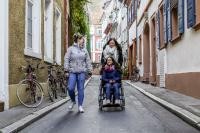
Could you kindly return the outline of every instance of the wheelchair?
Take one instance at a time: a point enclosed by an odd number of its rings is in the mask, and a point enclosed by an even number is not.
[[[125,109],[125,99],[124,88],[122,84],[122,81],[120,81],[120,86],[119,91],[120,97],[119,101],[120,99],[120,104],[115,104],[115,98],[113,89],[111,89],[111,99],[110,97],[111,104],[104,104],[104,102],[106,99],[106,93],[105,84],[103,80],[102,79],[101,77],[101,82],[99,88],[99,94],[98,98],[99,108],[100,111],[103,111],[103,108],[106,107],[120,107],[122,111],[123,110]]]

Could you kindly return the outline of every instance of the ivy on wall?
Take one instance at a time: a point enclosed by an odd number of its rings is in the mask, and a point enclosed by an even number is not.
[[[90,50],[90,36],[89,21],[89,17],[87,13],[87,10],[86,5],[90,2],[87,0],[70,0],[70,13],[71,31],[72,29],[71,33],[72,33],[71,37],[72,37],[74,33],[79,33],[83,35],[87,36],[87,46],[86,46],[89,52]]]

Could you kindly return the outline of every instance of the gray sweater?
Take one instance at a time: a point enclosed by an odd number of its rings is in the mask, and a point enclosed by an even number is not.
[[[90,57],[88,51],[84,48],[80,48],[77,44],[73,44],[75,45],[69,47],[67,53],[65,54],[64,61],[64,66],[65,70],[70,72],[73,73],[79,73],[83,72],[92,71],[92,67]]]

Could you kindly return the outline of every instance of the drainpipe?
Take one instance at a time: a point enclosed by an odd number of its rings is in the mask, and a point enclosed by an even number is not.
[[[137,19],[138,15],[137,12],[138,14],[138,0],[136,0],[136,46],[139,46],[138,45],[138,26],[137,28],[138,22],[138,17]],[[137,67],[137,63],[136,61],[136,65]],[[139,47],[137,47],[137,48],[138,48]],[[137,56],[138,58],[138,55]]]

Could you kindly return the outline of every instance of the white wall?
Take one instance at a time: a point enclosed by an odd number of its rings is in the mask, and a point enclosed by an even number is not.
[[[187,29],[187,7],[186,0],[185,1],[185,32],[182,37],[182,39],[175,44],[168,44],[168,47],[163,51],[158,51],[157,55],[162,56],[163,56],[163,52],[167,55],[163,58],[159,57],[158,59],[157,68],[157,74],[161,74],[161,66],[164,72],[165,73],[170,74],[177,73],[196,72],[200,72],[200,52],[199,54],[200,44],[199,42],[200,38],[200,30],[196,31],[193,29]],[[148,22],[150,22],[150,19],[153,14],[158,10],[158,7],[161,2],[161,0],[154,0],[151,4],[148,9]],[[138,11],[138,19],[140,18],[145,7],[147,6],[148,0],[142,0],[141,3],[140,7]],[[135,30],[135,24],[133,23],[129,31],[129,42],[131,43],[133,38],[135,37],[135,33],[134,28]],[[145,20],[143,17],[138,27],[138,36],[142,34],[144,28]],[[164,69],[159,63],[161,59],[163,60],[164,58]],[[150,45],[152,45],[151,42],[150,40]],[[143,68],[142,66],[139,67]]]
[[[174,45],[172,45],[168,46],[167,51],[168,61],[167,59],[168,65],[168,74],[176,73],[195,72],[200,72],[200,50],[200,30],[196,31],[192,29],[186,29],[186,31],[183,36],[181,41],[180,41]]]
[[[1,0],[0,3],[0,17],[1,19],[0,24],[0,28],[1,32],[0,33],[0,66],[0,100],[4,101],[5,103],[5,109],[8,109],[9,105],[9,100],[8,83],[8,50],[8,44],[9,46],[8,37],[8,0]]]

